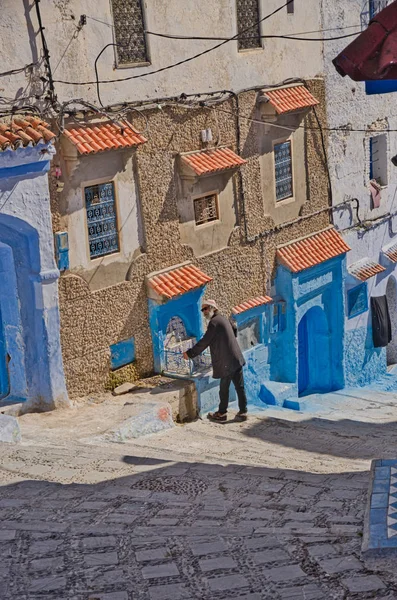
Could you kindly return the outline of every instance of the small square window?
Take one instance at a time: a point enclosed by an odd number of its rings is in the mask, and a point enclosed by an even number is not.
[[[92,259],[114,253],[119,251],[119,241],[116,208],[114,182],[94,185],[84,188],[87,219],[87,223],[90,254],[90,258]]]
[[[274,146],[275,178],[276,192],[276,201],[280,201],[293,196],[293,184],[292,161],[292,149],[290,140],[282,143],[276,144]]]
[[[195,219],[196,225],[199,225],[217,220],[219,219],[218,203],[218,199],[217,194],[211,194],[198,198],[194,199],[194,207]]]
[[[369,138],[369,179],[375,179],[381,186],[385,186],[388,184],[387,161],[387,138],[386,133]]]
[[[294,0],[291,0],[287,5],[287,13],[289,14],[293,14],[294,12]]]
[[[236,0],[237,14],[238,44],[238,51],[260,48],[262,47],[262,43],[260,35],[260,17],[259,0]]]
[[[364,283],[349,290],[348,290],[347,294],[348,314],[348,318],[351,318],[360,314],[368,310],[367,284]]]

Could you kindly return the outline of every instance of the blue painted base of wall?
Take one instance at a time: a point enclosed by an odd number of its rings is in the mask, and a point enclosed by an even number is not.
[[[362,327],[354,330],[349,330],[345,332],[345,375],[346,387],[363,387],[368,385],[382,377],[387,372],[386,355],[386,348],[374,348],[372,340],[372,328],[368,327]]]

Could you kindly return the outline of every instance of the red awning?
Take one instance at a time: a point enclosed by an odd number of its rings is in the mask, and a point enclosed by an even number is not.
[[[368,28],[364,31],[333,60],[334,66],[343,77],[347,75],[352,79],[356,81],[383,80],[397,80],[397,0],[395,1],[377,14],[370,22]]]

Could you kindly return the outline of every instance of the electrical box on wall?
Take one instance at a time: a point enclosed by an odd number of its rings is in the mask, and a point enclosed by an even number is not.
[[[62,271],[69,269],[69,251],[68,232],[56,232],[54,238],[55,236],[55,250],[57,265],[59,270]]]
[[[207,143],[212,141],[213,137],[212,136],[212,130],[209,128],[201,131],[201,138],[203,143]]]

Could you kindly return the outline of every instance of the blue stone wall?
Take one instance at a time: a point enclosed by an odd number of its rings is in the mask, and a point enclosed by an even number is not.
[[[374,348],[372,338],[372,327],[363,326],[346,332],[345,341],[345,369],[346,387],[360,386],[361,387],[369,384],[383,375],[387,372],[386,361],[386,348]]]

